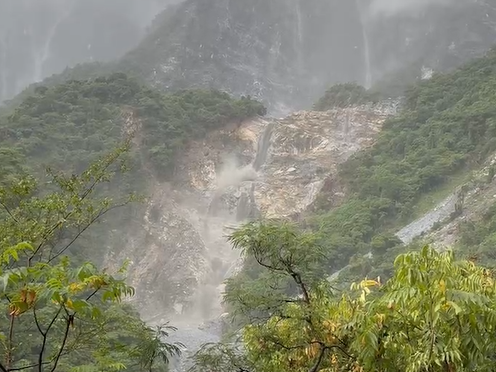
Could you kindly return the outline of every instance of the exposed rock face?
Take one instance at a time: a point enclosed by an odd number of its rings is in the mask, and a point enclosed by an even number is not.
[[[423,216],[409,224],[396,233],[396,235],[403,243],[407,244],[411,243],[414,239],[431,230],[437,223],[441,223],[448,218],[454,213],[458,197],[457,193],[452,193],[448,197],[438,204],[431,210]]]
[[[456,187],[447,197],[436,205],[424,215],[415,221],[401,229],[396,235],[406,244],[410,243],[414,238],[419,238],[424,240],[440,250],[448,248],[453,248],[459,240],[459,226],[464,223],[481,219],[488,210],[493,206],[496,199],[496,178],[493,174],[493,169],[496,164],[496,155],[492,154],[486,161],[483,167],[478,171],[472,173],[470,178]]]
[[[271,107],[273,112],[285,111],[289,107],[303,108],[308,106],[327,86],[329,82],[363,80],[362,33],[355,3],[351,1],[307,0],[275,0],[267,1],[233,0],[213,0],[208,2],[197,0],[187,0],[172,14],[164,17],[162,23],[123,61],[133,66],[153,84],[161,88],[213,87],[238,95],[250,95],[262,100]]]
[[[155,85],[162,88],[213,87],[238,95],[250,95],[266,102],[273,112],[287,112],[287,108],[298,109],[309,107],[333,83],[355,81],[367,87],[378,81],[387,74],[406,69],[415,77],[427,77],[433,72],[458,66],[492,47],[496,38],[496,8],[487,0],[392,1],[384,0],[367,1],[363,0],[277,0],[265,1],[243,0],[187,0],[171,12],[165,14],[149,36],[138,47],[124,58],[121,66],[131,66]]]
[[[257,182],[254,194],[257,204],[263,215],[270,217],[289,217],[303,212],[314,202],[326,179],[336,173],[338,164],[342,163],[351,155],[362,148],[371,145],[387,114],[381,109],[374,110],[366,107],[361,108],[341,109],[324,112],[299,112],[277,122],[272,133],[273,143],[269,150],[269,158],[265,166],[261,180]]]
[[[274,113],[287,113],[294,109],[308,108],[333,83],[354,81],[369,87],[391,73],[407,70],[410,77],[428,77],[432,72],[454,68],[491,48],[496,40],[496,9],[490,0],[373,0],[264,0],[143,0],[138,3],[132,0],[118,1],[46,0],[42,7],[34,0],[5,0],[0,5],[0,99],[12,96],[28,84],[81,62],[94,61],[108,61],[119,57],[139,43],[138,47],[127,54],[120,62],[78,69],[75,75],[80,78],[115,69],[136,73],[162,89],[178,89],[196,87],[216,88],[238,95],[250,95],[264,101]],[[153,15],[168,4],[181,2],[167,9],[150,25]],[[151,31],[142,42],[146,26]]]
[[[481,170],[474,173],[469,181],[458,187],[457,191],[454,192],[452,197],[456,197],[457,202],[461,207],[459,211],[452,216],[453,218],[445,219],[440,227],[429,232],[425,239],[440,250],[453,247],[459,240],[459,228],[460,224],[471,221],[476,221],[482,218],[489,208],[493,206],[496,199],[496,178],[493,174],[492,168],[496,165],[496,156],[494,153],[486,162]],[[455,212],[454,207],[452,212]]]
[[[129,233],[129,245],[118,254],[108,258],[114,262],[129,256],[132,261],[130,272],[131,284],[136,287],[143,314],[148,318],[169,313],[174,310],[178,315],[187,313],[189,318],[207,319],[211,316],[220,314],[220,285],[225,277],[232,274],[238,258],[225,239],[226,228],[261,214],[268,217],[291,217],[303,211],[313,203],[326,179],[333,176],[338,165],[359,149],[371,144],[385,119],[391,112],[388,106],[364,106],[323,112],[298,112],[284,119],[257,119],[210,133],[204,140],[191,143],[177,167],[175,181],[171,184],[163,184],[152,180],[152,196],[147,206],[141,227]]]

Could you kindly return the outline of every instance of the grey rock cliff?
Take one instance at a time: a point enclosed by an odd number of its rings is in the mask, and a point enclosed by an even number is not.
[[[483,53],[493,46],[496,35],[496,8],[487,0],[462,1],[458,0],[412,2],[404,0],[398,1],[287,0],[256,1],[252,0],[187,0],[160,18],[153,30],[138,47],[121,61],[121,68],[130,68],[161,89],[179,89],[193,87],[205,87],[221,89],[236,95],[250,95],[266,102],[274,113],[309,107],[333,83],[355,81],[368,87],[390,74],[406,70],[411,78],[429,77],[432,71],[441,71],[455,67]],[[409,6],[397,4],[414,4]]]
[[[129,275],[130,284],[137,288],[137,302],[146,319],[155,319],[173,314],[178,318],[207,320],[222,313],[221,298],[223,280],[237,270],[239,257],[226,240],[229,229],[249,219],[262,215],[268,217],[293,217],[311,206],[327,179],[335,175],[337,166],[358,150],[372,144],[383,122],[391,112],[387,106],[354,107],[323,112],[299,112],[282,119],[256,119],[211,132],[204,140],[191,142],[177,165],[175,180],[171,183],[162,183],[150,177],[150,196],[144,215],[135,228],[127,233],[127,243],[117,252],[108,255],[107,263],[117,263],[127,258],[131,260]],[[129,126],[139,130],[138,122]]]

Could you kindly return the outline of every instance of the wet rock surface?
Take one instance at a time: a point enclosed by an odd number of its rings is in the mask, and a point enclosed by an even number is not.
[[[109,256],[107,262],[121,262],[126,258],[130,258],[129,281],[137,290],[136,302],[144,318],[152,324],[167,319],[180,329],[172,336],[193,351],[203,343],[217,340],[220,332],[217,321],[222,310],[222,282],[240,268],[239,254],[228,243],[226,237],[232,227],[258,216],[275,217],[291,217],[311,206],[327,179],[335,177],[337,166],[358,150],[372,144],[384,121],[393,112],[390,105],[371,105],[319,112],[299,112],[282,119],[260,118],[232,125],[211,133],[203,140],[190,143],[177,165],[174,182],[163,183],[150,176],[150,197],[145,208],[144,215],[137,228],[129,232],[126,246],[117,253]],[[133,121],[132,115],[128,115],[126,125],[139,132],[140,123]],[[186,361],[184,356],[180,361],[180,365]]]
[[[138,47],[123,59],[121,66],[133,68],[155,86],[165,89],[182,89],[191,87],[216,88],[237,95],[250,95],[265,102],[273,113],[287,113],[292,110],[308,107],[316,101],[330,85],[350,81],[369,87],[390,74],[401,72],[401,78],[407,75],[410,80],[431,75],[432,71],[444,71],[456,67],[492,48],[496,34],[496,8],[489,0],[419,1],[349,0],[274,0],[270,1],[238,0],[186,0],[170,14],[163,14],[153,31]]]

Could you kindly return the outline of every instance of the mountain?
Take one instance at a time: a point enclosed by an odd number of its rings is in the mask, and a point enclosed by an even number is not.
[[[356,82],[368,88],[372,87],[391,97],[401,94],[405,87],[419,79],[430,77],[434,71],[449,71],[481,55],[493,46],[496,35],[496,12],[488,0],[461,1],[457,0],[400,1],[378,0],[372,1],[310,0],[272,1],[212,0],[208,2],[197,0],[186,0],[169,7],[157,16],[146,34],[126,28],[133,36],[123,38],[101,31],[95,32],[99,37],[92,44],[91,50],[101,44],[99,56],[88,53],[89,40],[74,44],[77,53],[69,46],[64,48],[50,72],[59,71],[65,66],[90,60],[114,62],[85,63],[50,79],[46,83],[58,83],[68,79],[83,79],[117,71],[135,76],[162,90],[178,90],[192,88],[209,88],[220,89],[236,96],[248,95],[262,101],[275,116],[283,116],[294,110],[307,109],[332,85],[337,83]],[[113,7],[109,5],[109,18],[130,14],[130,6]],[[102,27],[117,29],[105,21]],[[120,58],[124,51],[138,45]]]
[[[421,243],[423,233],[438,243],[453,243],[463,256],[473,252],[491,264],[494,225],[494,161],[496,126],[496,51],[484,54],[496,39],[496,12],[488,1],[324,1],[186,0],[161,13],[150,26],[148,34],[138,43],[138,23],[118,22],[132,8],[112,6],[99,27],[115,31],[111,18],[122,25],[123,44],[114,43],[117,37],[106,39],[104,30],[94,36],[100,61],[115,58],[132,44],[139,44],[117,61],[79,65],[32,87],[12,102],[0,117],[2,168],[12,169],[14,154],[37,175],[43,165],[79,172],[92,158],[103,154],[130,132],[135,134],[129,160],[133,169],[103,190],[117,198],[122,192],[138,189],[148,196],[143,205],[110,216],[107,230],[97,230],[84,244],[73,247],[77,259],[92,259],[111,269],[128,257],[130,261],[128,281],[138,290],[134,301],[149,322],[172,318],[195,328],[202,321],[217,319],[222,312],[221,296],[224,278],[254,278],[249,262],[241,262],[224,236],[233,228],[259,216],[294,221],[314,233],[319,247],[324,252],[319,267],[321,278],[333,273],[345,285],[359,277],[390,276],[394,256]],[[70,64],[94,56],[76,51],[93,36],[78,38],[50,31],[42,44],[35,44],[32,31],[17,51],[36,54],[29,45],[46,45],[35,64],[37,73],[77,56]],[[38,27],[46,32],[78,23],[69,13]],[[91,2],[75,3],[78,14],[96,15]],[[9,70],[1,69],[3,82],[11,78]],[[31,68],[19,64],[19,76]],[[13,54],[2,52],[3,62]],[[306,107],[282,116],[290,109]],[[34,19],[26,23],[35,29]]]
[[[175,310],[178,315],[207,320],[221,311],[220,298],[223,280],[235,269],[237,256],[223,236],[234,226],[260,215],[270,218],[291,218],[303,213],[313,204],[327,181],[335,177],[338,166],[359,150],[371,145],[383,122],[393,112],[388,104],[331,110],[324,112],[298,112],[282,120],[264,119],[247,120],[239,126],[228,126],[211,132],[202,140],[189,142],[188,149],[177,163],[173,183],[150,181],[151,195],[143,219],[128,236],[126,244],[107,258],[108,264],[119,262],[127,257],[132,260],[129,278],[139,291],[136,299],[146,317],[165,316]],[[211,296],[218,296],[217,302]],[[200,308],[204,313],[198,314]]]
[[[393,80],[408,81],[428,76],[434,71],[447,71],[483,54],[492,46],[496,36],[496,11],[489,1],[426,1],[417,3],[382,1],[299,0],[283,1],[252,1],[249,6],[245,0],[215,0],[209,1],[187,0],[162,17],[154,30],[137,47],[122,59],[120,66],[133,71],[161,89],[179,89],[193,87],[208,87],[221,89],[236,95],[249,95],[262,100],[276,112],[305,108],[317,100],[331,84],[355,81],[367,87],[377,84],[389,91],[398,81],[386,83],[382,80],[397,72]]]

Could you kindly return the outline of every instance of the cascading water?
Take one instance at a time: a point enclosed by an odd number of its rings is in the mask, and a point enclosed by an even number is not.
[[[364,65],[365,71],[365,80],[364,85],[367,90],[372,86],[372,73],[370,53],[370,48],[368,34],[367,29],[368,17],[363,7],[360,3],[360,0],[355,0],[357,10],[359,14],[361,27],[362,28],[363,42]]]
[[[239,257],[226,240],[224,226],[229,225],[233,227],[240,223],[239,218],[245,221],[248,216],[244,215],[240,218],[239,209],[249,210],[254,202],[254,191],[256,178],[252,175],[261,170],[268,157],[274,127],[274,123],[268,123],[258,138],[257,147],[255,158],[251,164],[237,169],[227,166],[225,170],[217,175],[217,189],[210,203],[209,212],[204,217],[201,230],[208,250],[207,254],[209,259],[213,264],[217,261],[217,266],[222,267],[220,271],[214,271],[213,276],[200,285],[195,293],[197,293],[190,310],[173,320],[174,325],[179,328],[167,341],[172,342],[181,342],[189,348],[183,351],[183,356],[173,361],[171,367],[172,371],[178,372],[188,370],[187,357],[193,353],[206,343],[220,341],[221,331],[219,323],[221,323],[223,282],[227,278],[233,275],[239,267],[240,263]],[[249,191],[237,201],[245,206],[238,205],[238,215],[230,216],[223,213],[213,214],[214,204],[218,203],[222,194],[230,185]]]
[[[294,11],[296,19],[297,33],[297,41],[296,50],[298,61],[298,68],[303,68],[303,55],[304,45],[303,20],[301,12],[301,0],[294,0]]]
[[[42,81],[45,76],[44,67],[46,63],[50,57],[52,42],[56,34],[58,28],[67,16],[71,13],[72,9],[70,6],[66,11],[63,12],[58,15],[55,21],[49,29],[47,33],[43,44],[40,50],[35,50],[33,54],[34,54],[34,72],[33,81],[38,82]]]
[[[7,96],[7,44],[3,38],[0,38],[0,105],[2,102],[3,98]]]
[[[253,167],[255,171],[259,171],[261,167],[265,164],[268,156],[268,151],[270,146],[274,125],[273,123],[269,123],[266,127],[258,141],[256,156],[253,163]]]

